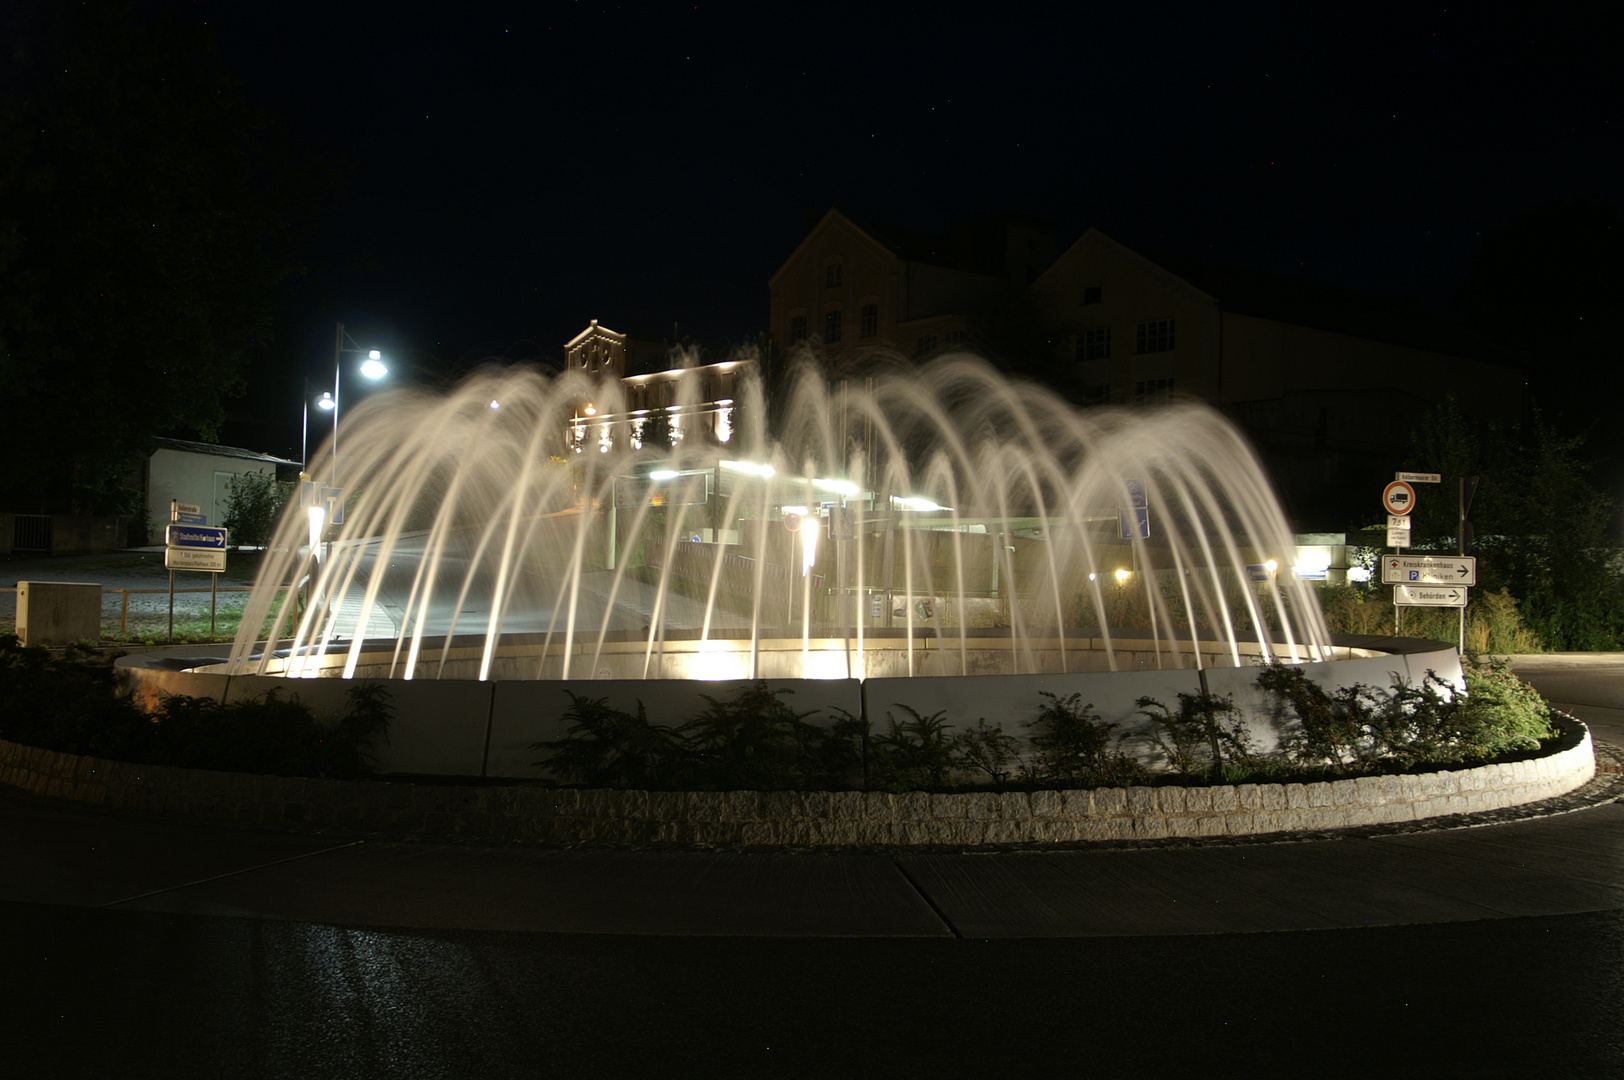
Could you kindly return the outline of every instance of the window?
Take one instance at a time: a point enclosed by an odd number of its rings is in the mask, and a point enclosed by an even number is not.
[[[824,343],[832,344],[840,341],[842,332],[842,311],[835,310],[825,313],[825,324]]]
[[[842,283],[842,264],[836,263],[826,266],[826,287],[830,288],[839,287]]]
[[[1174,349],[1175,340],[1174,319],[1170,319],[1141,323],[1137,326],[1136,353],[1152,353],[1170,351]]]
[[[1085,329],[1078,335],[1076,347],[1076,360],[1085,361],[1109,359],[1111,355],[1111,331],[1109,327]]]
[[[938,342],[938,338],[934,335],[927,335],[917,338],[915,355],[923,355],[936,349]]]
[[[861,337],[870,338],[877,336],[878,328],[878,304],[864,304],[861,309]]]
[[[1174,381],[1171,377],[1139,381],[1135,383],[1135,405],[1152,406],[1172,403],[1174,391]]]
[[[1082,303],[1088,305],[1101,303],[1102,299],[1102,286],[1092,286],[1084,288]]]
[[[956,330],[945,333],[945,342],[948,346],[963,345],[967,339],[967,332],[963,330]]]
[[[790,323],[790,343],[805,341],[808,336],[808,321],[806,315],[798,315],[791,318]]]
[[[1110,386],[1107,384],[1085,385],[1081,392],[1081,404],[1085,406],[1097,406],[1109,404],[1110,400]]]

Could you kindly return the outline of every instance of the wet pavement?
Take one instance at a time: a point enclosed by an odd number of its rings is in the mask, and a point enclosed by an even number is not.
[[[222,827],[119,814],[0,789],[0,917],[8,944],[0,1014],[9,1068],[17,1076],[847,1076],[967,1076],[1046,1068],[1070,1074],[1421,1076],[1624,1076],[1624,808],[1610,771],[1585,796],[1551,805],[1551,816],[1444,822],[1413,831],[1356,831],[1302,840],[1044,852],[744,852],[597,850],[536,845],[451,843]],[[1554,663],[1524,674],[1609,739],[1624,662]]]

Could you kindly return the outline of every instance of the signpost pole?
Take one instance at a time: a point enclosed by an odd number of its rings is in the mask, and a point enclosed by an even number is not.
[[[174,601],[175,571],[171,568],[168,575],[169,579],[168,592],[168,643],[173,645]]]
[[[211,610],[210,633],[211,637],[215,636],[218,574],[210,573],[211,587]]]

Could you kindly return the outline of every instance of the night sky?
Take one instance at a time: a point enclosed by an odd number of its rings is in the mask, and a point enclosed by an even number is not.
[[[592,317],[618,329],[736,343],[766,328],[767,278],[798,242],[805,214],[834,205],[923,230],[1010,209],[1058,222],[1063,247],[1091,225],[1121,239],[1447,307],[1468,274],[1478,235],[1529,205],[1560,196],[1619,202],[1618,116],[1609,33],[1591,7],[1301,4],[1237,14],[1218,6],[1082,5],[1065,9],[1003,5],[467,4],[426,13],[396,4],[192,0],[182,10],[214,27],[222,54],[253,102],[281,112],[304,147],[349,158],[354,176],[319,234],[288,332],[315,378],[329,365],[335,319],[369,347],[549,358]]]

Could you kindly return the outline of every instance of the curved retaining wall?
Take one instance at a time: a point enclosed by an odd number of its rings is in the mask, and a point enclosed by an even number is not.
[[[645,706],[650,722],[676,726],[694,718],[704,706],[701,695],[726,698],[751,681],[438,679],[385,681],[394,714],[387,743],[375,749],[381,773],[542,780],[548,776],[537,744],[565,737],[570,727],[568,690],[631,712]],[[788,702],[797,713],[812,711],[810,722],[827,724],[842,711],[867,718],[883,731],[887,714],[903,704],[926,716],[940,711],[950,726],[967,729],[985,717],[1019,740],[1028,739],[1048,692],[1062,699],[1075,692],[1120,736],[1131,736],[1151,727],[1137,702],[1145,696],[1176,706],[1179,694],[1212,693],[1233,698],[1262,752],[1275,746],[1274,701],[1256,686],[1258,668],[1249,666],[1204,669],[1139,667],[1112,672],[976,675],[945,678],[768,679],[768,687],[793,693]],[[164,694],[182,694],[227,702],[252,699],[273,690],[298,698],[322,720],[341,716],[350,682],[341,678],[229,674],[192,647],[129,654],[117,660],[117,673],[150,710]],[[1457,687],[1464,682],[1459,657],[1452,645],[1411,639],[1336,638],[1336,660],[1298,665],[1312,681],[1329,689],[1360,683],[1386,689],[1397,679],[1419,684],[1430,671]]]
[[[0,741],[0,782],[36,793],[112,807],[231,822],[328,827],[349,830],[577,842],[822,846],[857,845],[966,845],[1224,836],[1330,829],[1498,809],[1566,794],[1594,778],[1595,760],[1588,728],[1569,718],[1565,735],[1543,758],[1460,770],[1315,783],[956,794],[845,792],[663,792],[551,789],[528,785],[462,786],[288,778],[138,765],[59,753]]]

